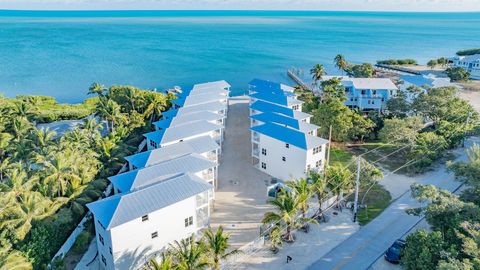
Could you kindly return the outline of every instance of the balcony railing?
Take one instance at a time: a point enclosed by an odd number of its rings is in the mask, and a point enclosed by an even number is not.
[[[253,155],[258,157],[259,155],[259,149],[257,148],[258,149],[253,149],[252,152]]]
[[[210,180],[214,179],[214,173],[212,172],[208,172],[206,173],[202,173],[202,178],[207,181]]]
[[[260,142],[260,136],[256,133],[255,132],[252,136],[253,140],[257,142]]]
[[[207,156],[208,159],[212,161],[216,161],[217,159],[217,154],[215,153],[208,153]]]

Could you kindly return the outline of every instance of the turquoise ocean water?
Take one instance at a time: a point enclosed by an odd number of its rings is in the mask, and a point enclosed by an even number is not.
[[[380,59],[397,58],[414,58],[423,63],[434,57],[451,56],[458,50],[480,46],[480,13],[373,13],[351,12],[277,12],[255,11],[130,11],[66,12],[0,11],[0,92],[8,96],[23,94],[53,95],[61,102],[79,102],[85,98],[88,86],[95,81],[105,84],[130,84],[145,88],[166,88],[174,85],[187,86],[197,82],[225,79],[233,85],[233,94],[242,94],[249,80],[256,77],[287,82],[286,69],[293,66],[306,69],[316,63],[324,64],[330,74],[340,74],[333,66],[332,59],[338,53],[344,54],[352,62],[373,62]]]

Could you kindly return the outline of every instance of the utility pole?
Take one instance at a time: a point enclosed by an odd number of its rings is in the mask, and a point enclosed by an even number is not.
[[[465,147],[465,143],[467,134],[467,129],[469,124],[470,118],[472,115],[472,114],[470,111],[466,120],[466,123],[464,135],[462,143],[462,147],[464,148]]]
[[[357,160],[358,161],[357,166],[356,184],[355,189],[354,209],[354,213],[353,222],[356,222],[358,209],[358,205],[359,187],[359,182],[361,166],[361,157],[358,157]]]
[[[332,125],[330,125],[329,130],[329,135],[328,152],[326,166],[327,167],[329,166],[330,154],[331,150],[332,134]]]

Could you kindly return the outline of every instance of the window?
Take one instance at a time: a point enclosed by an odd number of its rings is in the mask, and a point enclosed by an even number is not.
[[[318,160],[317,162],[316,160],[316,165],[314,165],[318,168],[321,167],[322,163],[322,160]]]
[[[185,223],[185,227],[188,227],[192,225],[193,223],[193,216],[189,216],[191,217],[185,218],[184,223]]]
[[[293,110],[298,110],[299,109],[299,105],[295,105],[293,106],[292,107]]]
[[[375,104],[374,100],[372,100],[372,104]]]
[[[289,144],[287,142],[285,145],[286,148],[289,148]]]
[[[309,163],[307,166],[307,171],[310,171],[311,169],[311,167]]]
[[[318,147],[313,148],[313,153],[314,155],[321,152],[322,150],[322,146],[318,146]]]
[[[352,102],[355,100],[352,98],[349,100]]]
[[[105,266],[106,266],[106,259],[102,254],[101,259],[102,261]]]
[[[261,165],[262,169],[266,169],[266,163],[262,162]]]
[[[154,141],[150,140],[150,145],[155,148],[157,148],[157,145]]]
[[[368,100],[368,104],[371,104],[371,100]]]
[[[154,232],[152,233],[151,234],[151,238],[153,239],[157,237],[158,237],[158,232]]]
[[[112,252],[112,248],[110,246],[109,249],[110,254],[114,254]]]
[[[375,90],[373,90],[373,95],[376,95],[377,93],[377,91]]]
[[[99,241],[100,241],[103,246],[104,244],[104,237],[103,239],[102,235],[99,234]]]
[[[282,161],[284,161],[285,163],[286,159],[285,157],[284,157],[282,157]]]
[[[149,219],[148,215],[144,215],[143,217],[142,215],[142,222],[146,221],[150,220]]]
[[[267,150],[264,148],[262,148],[262,155],[266,155],[265,156],[267,155]]]
[[[361,94],[364,95],[365,95],[366,91],[365,90],[361,90]]]

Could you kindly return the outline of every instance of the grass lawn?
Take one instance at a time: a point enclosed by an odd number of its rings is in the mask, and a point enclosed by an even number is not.
[[[367,194],[364,201],[365,208],[360,208],[358,212],[358,220],[360,225],[365,225],[379,215],[384,209],[390,205],[391,200],[391,196],[389,192],[381,185],[377,183],[370,190]],[[359,195],[359,205],[365,194],[365,190],[369,188],[366,186],[364,191],[360,190]]]
[[[370,162],[387,170],[391,171],[395,170],[406,163],[409,160],[407,159],[405,149],[399,150],[401,148],[400,146],[381,143],[379,142],[370,142],[359,145],[349,145],[347,150],[355,155],[359,155],[364,153],[370,150],[377,148],[377,149],[363,156],[366,160]],[[397,171],[400,173],[407,173],[406,168]],[[377,147],[381,146],[380,148]],[[385,158],[383,157],[388,156]]]
[[[345,150],[339,147],[334,146],[333,145],[331,149],[330,160],[330,165],[334,165],[339,164],[345,166],[351,161],[353,154],[352,152]]]

